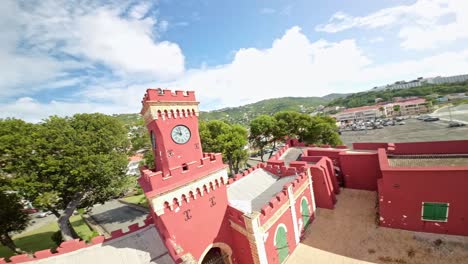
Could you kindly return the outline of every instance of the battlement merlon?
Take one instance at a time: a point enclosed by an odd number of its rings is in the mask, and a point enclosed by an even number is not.
[[[172,90],[166,89],[156,88],[158,89],[153,89],[149,88],[146,92],[142,101],[143,105],[146,102],[150,101],[173,102],[196,102],[195,93],[194,91],[185,91],[177,90],[173,92]]]
[[[141,112],[140,112],[144,119],[146,124],[157,119],[162,119],[162,120],[174,118],[190,118],[199,116],[199,102],[196,101],[194,91],[177,91],[173,92],[170,90],[152,89],[148,89],[142,101],[143,106]]]

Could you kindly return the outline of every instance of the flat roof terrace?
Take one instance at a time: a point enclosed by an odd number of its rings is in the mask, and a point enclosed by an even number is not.
[[[457,167],[464,166],[468,166],[468,155],[462,155],[459,154],[455,155],[389,155],[388,157],[389,165],[392,167],[423,167],[442,166]]]
[[[262,169],[258,169],[256,170],[230,185],[227,191],[229,205],[245,213],[251,213],[254,211],[260,211],[262,207],[268,203],[272,197],[273,197],[282,190],[284,185],[295,180],[296,175],[279,177]]]
[[[295,161],[299,160],[303,153],[303,150],[306,148],[298,147],[292,147],[288,149],[287,149],[285,153],[279,158],[279,160],[283,160],[285,164],[285,166],[289,166],[289,164],[291,161]]]

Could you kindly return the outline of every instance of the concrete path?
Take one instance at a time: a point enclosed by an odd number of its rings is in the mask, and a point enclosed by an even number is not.
[[[118,229],[122,229],[126,231],[128,226],[134,223],[138,223],[142,224],[146,218],[147,214],[141,210],[136,209],[130,206],[123,204],[116,200],[106,202],[104,205],[95,205],[89,215],[102,227],[109,233],[113,231]]]

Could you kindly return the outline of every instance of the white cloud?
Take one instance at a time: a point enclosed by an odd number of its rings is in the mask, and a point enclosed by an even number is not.
[[[42,89],[58,88],[59,83],[66,84],[76,80],[64,80],[64,78],[75,78],[69,71],[79,70],[88,74],[81,75],[81,82],[86,83],[101,71],[111,69],[112,75],[124,78],[135,78],[169,80],[173,79],[184,72],[184,57],[181,50],[177,44],[159,40],[154,27],[167,28],[167,22],[157,23],[156,19],[150,15],[151,1],[143,1],[137,5],[132,5],[132,1],[47,0],[31,2],[20,2],[12,0],[2,0],[0,4],[0,63],[0,94],[3,98],[12,98],[24,95],[28,92],[36,92]]]
[[[78,38],[77,46],[72,46],[71,50],[83,55],[92,60],[103,62],[118,71],[122,71],[126,73],[151,73],[155,77],[162,79],[169,79],[181,74],[184,70],[184,57],[178,45],[167,41],[155,43],[152,38],[152,30],[155,23],[150,19],[129,21],[120,18],[111,12],[105,10],[101,10],[97,12],[80,18],[78,22],[77,29]]]
[[[78,113],[94,113],[96,112],[108,114],[129,112],[124,105],[111,105],[92,102],[74,102],[54,100],[46,103],[42,103],[30,97],[22,97],[10,103],[1,105],[0,106],[1,111],[0,117],[12,117],[19,118],[31,122],[38,122],[46,118],[51,115],[68,116]]]
[[[129,11],[129,16],[135,19],[140,19],[144,18],[151,8],[152,6],[150,2],[142,2],[144,3],[137,4],[132,7],[130,13]]]
[[[407,49],[416,49],[420,50],[434,48],[440,45],[453,42],[460,39],[464,39],[468,38],[468,18],[466,15],[468,12],[468,1],[462,0],[418,0],[414,4],[408,5],[402,5],[394,7],[382,9],[366,16],[355,17],[342,12],[337,12],[330,18],[329,23],[316,26],[316,30],[333,33],[353,28],[363,28],[370,29],[399,27],[399,36],[402,39],[401,46]]]
[[[383,42],[384,40],[384,38],[382,37],[377,37],[369,39],[369,42],[372,43],[376,43]]]
[[[461,74],[463,70],[468,69],[468,49],[443,53],[419,59],[406,60],[398,62],[380,64],[373,61],[358,46],[352,39],[335,42],[330,42],[323,40],[312,41],[304,35],[298,27],[292,27],[281,37],[273,41],[271,48],[265,49],[248,48],[237,50],[231,63],[214,67],[204,67],[187,71],[175,81],[167,82],[154,81],[137,82],[133,79],[123,79],[113,82],[101,80],[77,94],[75,101],[56,100],[42,103],[30,98],[24,98],[8,103],[0,104],[0,117],[13,116],[24,118],[31,121],[37,121],[50,115],[70,115],[77,112],[132,113],[138,112],[141,107],[141,99],[146,89],[159,87],[183,90],[195,90],[203,110],[245,104],[268,98],[290,96],[314,96],[323,95],[333,92],[353,92],[404,79],[408,80],[420,76],[428,76]]]

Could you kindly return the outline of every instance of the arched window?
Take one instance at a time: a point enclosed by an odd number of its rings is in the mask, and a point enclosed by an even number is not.
[[[310,212],[308,202],[306,197],[305,196],[302,198],[301,205],[301,213],[304,226],[304,230],[309,225],[310,221]]]
[[[276,230],[275,235],[274,245],[277,251],[279,263],[283,263],[286,259],[289,254],[289,247],[287,239],[287,230],[285,225],[283,224],[279,224]]]

